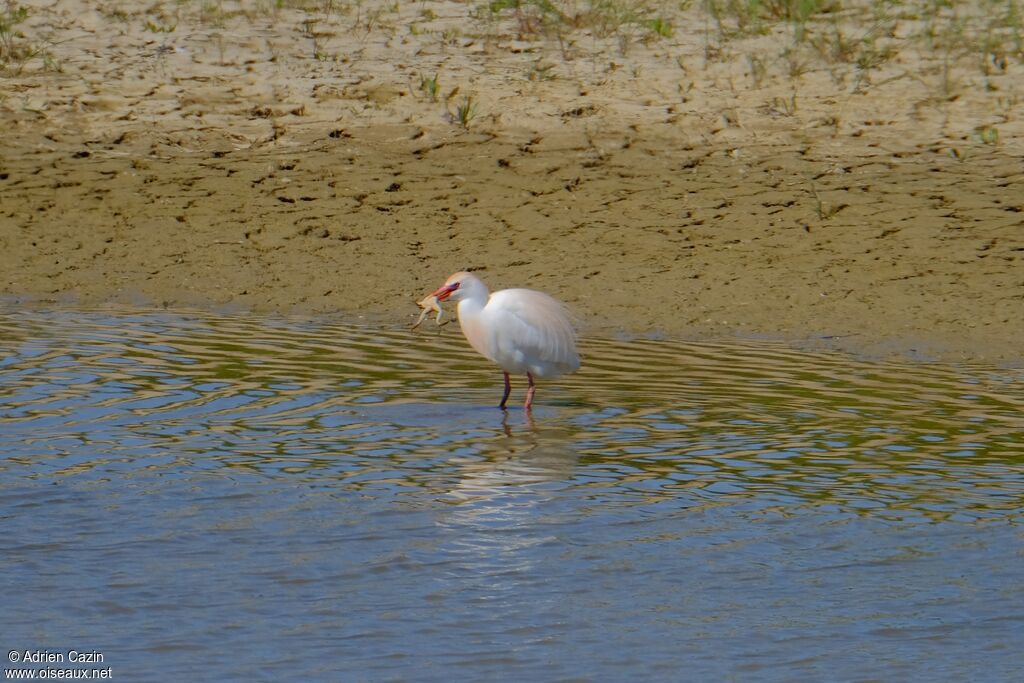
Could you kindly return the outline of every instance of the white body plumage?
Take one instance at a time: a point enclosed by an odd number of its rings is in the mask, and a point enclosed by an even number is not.
[[[464,335],[475,350],[498,365],[505,372],[506,392],[501,405],[507,400],[509,388],[508,374],[526,374],[530,382],[526,406],[530,407],[534,391],[533,377],[550,378],[579,370],[580,361],[576,346],[576,335],[565,307],[547,294],[529,289],[506,289],[491,294],[485,284],[471,273],[461,272],[453,275],[434,294],[440,302],[449,298],[458,304],[458,317]]]

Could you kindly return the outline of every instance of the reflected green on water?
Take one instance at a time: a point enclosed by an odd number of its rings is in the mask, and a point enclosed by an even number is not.
[[[4,525],[0,572],[16,590],[6,594],[4,630],[10,648],[76,647],[103,650],[125,680],[644,680],[1013,680],[1024,646],[1021,503],[1024,498],[1021,369],[858,360],[841,354],[797,352],[778,344],[584,340],[580,373],[540,385],[532,418],[519,409],[500,412],[501,374],[471,351],[454,326],[427,332],[351,326],[320,320],[125,311],[39,311],[0,308],[0,518]]]
[[[182,467],[247,469],[269,476],[305,477],[360,489],[382,486],[438,492],[450,490],[464,473],[449,458],[487,468],[555,445],[578,462],[558,470],[592,497],[612,496],[617,504],[650,504],[726,496],[768,496],[782,503],[810,502],[885,513],[914,511],[939,519],[949,515],[1000,515],[1018,509],[1021,479],[989,477],[990,469],[1023,464],[1021,415],[1024,402],[1011,386],[1020,380],[1020,370],[859,361],[839,354],[794,352],[780,345],[588,340],[583,343],[584,369],[577,375],[542,384],[532,423],[515,408],[507,416],[492,407],[500,393],[500,373],[472,353],[453,327],[425,334],[292,320],[205,316],[29,314],[14,312],[4,315],[4,380],[0,386],[0,428],[25,438],[0,466],[27,477],[63,477],[93,471],[93,477],[143,467],[175,471]]]

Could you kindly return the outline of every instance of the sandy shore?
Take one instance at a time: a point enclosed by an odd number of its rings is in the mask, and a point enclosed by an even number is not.
[[[344,312],[389,324],[415,319],[415,301],[457,269],[474,268],[492,287],[529,286],[553,292],[571,304],[586,334],[661,334],[683,338],[771,337],[874,354],[1019,364],[1024,356],[1024,65],[1015,53],[980,69],[971,55],[906,48],[917,18],[894,19],[886,38],[903,47],[878,63],[793,57],[786,25],[726,42],[700,8],[674,9],[671,35],[654,36],[646,24],[622,24],[613,31],[531,25],[531,14],[487,14],[466,3],[362,4],[158,3],[149,8],[70,0],[28,4],[20,39],[38,50],[7,61],[0,115],[0,294],[36,301],[239,307],[261,311]]]

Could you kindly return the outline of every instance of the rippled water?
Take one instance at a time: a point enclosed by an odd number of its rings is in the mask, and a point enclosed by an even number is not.
[[[1020,369],[867,362],[836,354],[797,353],[778,345],[587,341],[581,373],[540,387],[534,416],[497,410],[501,376],[469,351],[454,326],[422,334],[305,320],[121,311],[38,311],[0,310],[0,571],[6,587],[0,641],[7,650],[99,650],[116,680],[557,681],[580,680],[695,681],[758,680],[1007,681],[1024,679],[1024,427]]]

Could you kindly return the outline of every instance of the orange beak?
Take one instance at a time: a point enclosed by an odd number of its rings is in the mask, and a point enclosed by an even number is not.
[[[439,302],[444,301],[450,297],[453,292],[459,288],[459,283],[446,284],[438,289],[432,294]]]

